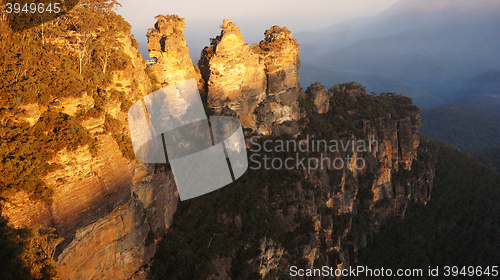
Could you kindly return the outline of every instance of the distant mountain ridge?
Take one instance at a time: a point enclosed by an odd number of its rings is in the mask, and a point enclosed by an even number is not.
[[[500,70],[491,70],[483,73],[461,83],[448,91],[453,99],[449,104],[466,104],[480,107],[483,111],[483,113],[500,114]]]
[[[459,84],[441,90],[444,97],[452,100],[445,105],[422,110],[421,114],[424,125],[421,131],[422,135],[430,136],[437,139],[445,141],[464,151],[478,151],[487,147],[491,148],[500,144],[500,71],[488,71],[478,75]]]
[[[469,79],[457,86],[456,90],[457,92],[456,97],[461,98],[465,97],[468,95],[480,95],[487,96],[496,97],[500,96],[500,70],[492,70],[480,74],[470,79]]]
[[[422,89],[443,101],[431,105],[442,105],[454,99],[454,92],[446,91],[466,80],[489,70],[498,69],[500,62],[499,48],[500,39],[500,2],[487,0],[473,1],[453,1],[449,0],[433,1],[416,1],[402,0],[376,16],[356,19],[346,23],[333,25],[318,31],[297,33],[296,37],[301,45],[301,57],[303,61],[313,65],[336,70],[347,71],[359,74],[382,74],[399,80]]]
[[[410,97],[419,107],[424,108],[428,107],[436,103],[442,102],[442,100],[438,99],[417,87],[404,82],[398,79],[381,74],[359,74],[351,72],[328,69],[311,65],[310,63],[303,62],[299,70],[300,76],[300,83],[305,86],[318,81],[327,88],[331,87],[335,84],[346,83],[351,81],[355,81],[365,86],[368,93],[373,92],[379,94],[383,92],[395,92]]]

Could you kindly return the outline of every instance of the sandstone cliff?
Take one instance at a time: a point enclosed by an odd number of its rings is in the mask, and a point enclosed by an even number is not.
[[[141,164],[132,158],[130,148],[127,114],[128,106],[152,91],[150,79],[145,72],[146,65],[133,42],[129,32],[115,33],[114,42],[129,58],[126,69],[111,71],[111,83],[104,87],[97,88],[95,92],[84,92],[77,97],[52,98],[48,105],[30,104],[21,106],[22,114],[15,115],[18,123],[25,121],[32,125],[40,121],[44,111],[54,111],[75,118],[93,140],[91,149],[88,144],[74,149],[64,148],[56,153],[48,163],[58,167],[43,177],[43,181],[53,192],[50,205],[34,198],[32,194],[22,191],[13,192],[2,204],[2,214],[14,228],[32,227],[37,224],[47,227],[54,227],[58,235],[65,238],[54,253],[59,266],[59,275],[64,279],[128,279],[155,254],[155,241],[164,235],[176,210],[178,195],[172,175],[161,167]]]
[[[155,254],[155,241],[162,237],[171,223],[177,206],[178,196],[172,175],[162,168],[140,163],[133,159],[125,157],[117,143],[116,137],[109,132],[98,136],[98,151],[96,157],[84,156],[84,148],[75,156],[67,152],[61,154],[66,158],[74,158],[65,165],[65,169],[49,175],[46,180],[47,184],[56,185],[56,181],[63,177],[63,183],[58,185],[55,192],[55,200],[65,204],[59,207],[67,212],[69,221],[55,224],[59,234],[66,239],[59,250],[58,263],[61,276],[67,279],[128,279]],[[128,137],[127,110],[121,110],[120,103],[113,102],[110,92],[120,91],[129,105],[152,91],[149,79],[144,72],[145,64],[136,47],[133,47],[128,34],[117,38],[133,61],[128,69],[113,72],[113,83],[106,91],[107,111],[120,122],[118,130]],[[99,131],[99,126],[107,126],[102,118],[100,123],[93,123],[88,129]],[[73,181],[76,187],[71,188]]]
[[[153,78],[153,82],[156,89],[162,88],[180,81],[188,80],[194,78],[202,88],[201,74],[189,56],[189,50],[186,43],[186,39],[183,33],[186,24],[183,19],[175,15],[170,15],[166,16],[160,15],[156,17],[157,21],[154,27],[147,31],[149,53],[150,57],[156,58],[157,62],[150,66],[150,72]]]
[[[229,186],[211,194],[187,203],[189,211],[182,211],[176,218],[176,227],[165,238],[181,244],[174,248],[162,246],[163,254],[156,256],[152,268],[152,279],[159,279],[163,276],[190,272],[190,278],[232,279],[236,277],[270,279],[289,276],[289,269],[292,264],[304,269],[326,265],[335,268],[345,268],[357,262],[357,252],[388,217],[404,214],[409,203],[417,201],[429,202],[434,178],[434,168],[432,164],[418,157],[419,138],[418,131],[422,124],[416,107],[411,104],[411,100],[397,95],[383,95],[379,97],[367,95],[363,87],[354,83],[337,85],[327,91],[319,84],[312,85],[299,99],[302,118],[298,121],[300,134],[294,141],[305,141],[302,145],[311,147],[316,139],[339,140],[348,148],[335,151],[297,153],[308,159],[346,159],[345,164],[338,168],[319,168],[312,170],[282,168],[278,169],[271,168],[273,162],[269,160],[266,168],[249,169],[242,179]],[[261,150],[251,152],[257,147],[254,141],[247,141],[249,156],[257,155],[285,159],[292,157],[295,164],[295,153],[268,152]],[[262,144],[267,141],[295,139],[289,133],[273,134],[256,142]],[[213,256],[207,261],[190,261],[178,253]],[[183,236],[188,232],[193,232],[189,239]],[[181,264],[184,268],[182,272],[175,268]],[[210,248],[202,247],[196,244],[209,244]],[[211,272],[210,267],[215,267],[216,272]],[[204,227],[202,233],[195,230]],[[199,221],[194,226],[192,219]],[[174,261],[178,257],[182,264]],[[175,256],[168,259],[164,255]],[[359,146],[368,143],[369,147]],[[266,147],[272,149],[272,143]]]
[[[216,250],[217,244],[237,244],[218,254],[197,262],[210,261],[219,273],[210,273],[212,279],[230,279],[235,266],[247,273],[246,268],[263,278],[278,278],[294,260],[306,259],[309,266],[322,262],[341,267],[355,262],[357,248],[362,245],[371,231],[376,231],[381,222],[389,216],[404,213],[408,203],[416,200],[429,201],[432,187],[433,166],[419,165],[418,156],[420,117],[404,99],[400,105],[398,97],[369,98],[363,88],[354,84],[338,85],[327,91],[318,83],[303,92],[298,82],[299,46],[288,29],[274,26],[265,32],[265,37],[258,45],[248,46],[239,29],[231,20],[224,20],[221,33],[202,52],[198,70],[191,60],[183,33],[184,21],[176,16],[158,16],[156,26],[147,32],[150,55],[158,60],[147,69],[128,33],[120,34],[115,40],[131,60],[126,69],[113,71],[111,83],[92,92],[84,92],[78,97],[52,98],[47,106],[38,104],[23,104],[21,115],[10,109],[2,110],[16,121],[36,124],[44,112],[53,110],[77,118],[93,140],[92,144],[58,151],[50,162],[58,166],[42,178],[53,191],[53,203],[48,205],[21,191],[13,193],[3,204],[2,213],[13,227],[28,227],[38,224],[55,227],[59,236],[66,240],[57,247],[56,255],[61,277],[69,279],[129,279],[146,273],[138,270],[155,255],[157,244],[171,225],[178,202],[178,195],[172,173],[166,166],[141,164],[134,159],[128,138],[127,110],[130,105],[155,89],[193,78],[197,80],[208,107],[218,114],[237,116],[246,130],[246,136],[254,135],[303,139],[308,134],[345,140],[354,139],[377,140],[377,149],[359,152],[355,149],[327,154],[330,158],[350,156],[351,160],[340,170],[317,170],[310,172],[270,173],[260,170],[238,181],[233,188],[242,187],[236,198],[227,188],[203,197],[196,201],[210,200],[203,204],[221,206],[217,215],[201,212],[207,218],[198,222],[209,229],[200,233],[197,227],[191,233],[204,242],[202,247],[195,243],[196,250]],[[225,204],[245,206],[244,212],[226,211]],[[226,234],[219,234],[212,224],[227,226]],[[356,158],[366,158],[366,167],[356,168]],[[246,257],[247,248],[257,252],[257,256]],[[182,213],[180,227],[190,228],[181,222],[190,213]],[[200,209],[194,201],[193,213]],[[245,186],[251,180],[256,180],[255,185]],[[240,236],[236,242],[232,236]]]
[[[360,246],[364,246],[370,233],[377,230],[387,217],[404,214],[409,203],[417,201],[428,202],[430,199],[434,176],[434,167],[421,161],[417,161],[417,149],[419,145],[419,135],[418,130],[422,125],[419,114],[406,104],[399,108],[407,107],[405,115],[395,117],[389,116],[367,119],[365,113],[375,107],[364,102],[369,99],[362,87],[349,89],[349,84],[341,86],[337,85],[327,92],[320,84],[315,84],[307,90],[309,101],[320,115],[332,110],[338,111],[336,106],[347,108],[348,119],[357,120],[357,125],[360,129],[358,136],[342,138],[356,142],[361,139],[377,146],[360,149],[357,143],[353,149],[326,154],[330,159],[351,157],[349,164],[341,170],[318,169],[305,177],[301,183],[289,187],[280,198],[269,198],[269,202],[280,205],[284,204],[289,206],[276,208],[276,216],[281,228],[286,231],[297,232],[297,220],[304,219],[313,221],[313,233],[311,239],[298,248],[298,252],[287,252],[282,245],[269,243],[265,240],[261,240],[262,248],[260,257],[254,260],[260,275],[265,279],[280,275],[282,270],[296,263],[292,262],[282,266],[276,265],[281,262],[288,262],[283,257],[284,253],[295,254],[296,258],[303,258],[307,260],[307,267],[313,268],[319,262],[333,267],[344,268],[357,262],[357,251]],[[323,118],[346,118],[346,115],[331,113]],[[364,159],[364,166],[360,168],[359,158]],[[340,101],[352,102],[350,106],[345,107],[345,103]],[[306,126],[319,124],[306,121]],[[307,237],[297,233],[298,239]],[[329,105],[329,100],[338,102]],[[349,134],[355,131],[345,130]]]
[[[299,46],[288,29],[275,26],[265,32],[266,38],[258,45],[251,47],[245,42],[239,28],[230,20],[225,19],[221,28],[221,34],[211,41],[211,45],[204,49],[198,64],[204,80],[206,81],[207,101],[209,107],[214,110],[216,114],[232,112],[239,118],[243,126],[268,136],[272,131],[273,125],[285,122],[298,120],[299,114],[297,98],[301,89],[298,83],[299,51]]]

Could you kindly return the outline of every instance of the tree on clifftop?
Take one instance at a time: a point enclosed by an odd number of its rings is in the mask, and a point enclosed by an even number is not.
[[[102,72],[105,74],[111,57],[116,53],[116,48],[118,48],[117,40],[113,37],[114,33],[107,31],[102,33],[97,40],[98,42],[95,47],[95,54],[101,62]]]

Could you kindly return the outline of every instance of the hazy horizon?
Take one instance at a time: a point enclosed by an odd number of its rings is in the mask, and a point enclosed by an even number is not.
[[[124,17],[132,26],[132,33],[139,43],[139,49],[144,58],[148,58],[146,33],[148,29],[154,26],[156,16],[160,14],[176,14],[185,19],[186,25],[184,32],[192,59],[197,60],[203,47],[209,44],[209,39],[221,34],[219,27],[224,19],[229,18],[238,25],[247,43],[257,43],[263,39],[265,31],[274,25],[285,26],[294,33],[318,30],[327,26],[356,18],[376,15],[400,0],[383,0],[379,1],[357,0],[348,1],[342,0],[321,0],[305,2],[297,0],[283,1],[267,1],[259,0],[248,3],[239,3],[235,5],[233,1],[223,0],[215,0],[209,2],[194,0],[170,3],[153,0],[142,1],[120,0],[121,5],[116,12]],[[143,7],[154,7],[154,9],[148,9]]]

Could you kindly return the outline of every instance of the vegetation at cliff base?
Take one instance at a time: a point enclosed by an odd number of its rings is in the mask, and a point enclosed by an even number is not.
[[[180,202],[172,225],[157,250],[151,270],[151,279],[165,279],[168,275],[168,279],[204,279],[217,271],[211,260],[218,258],[230,257],[236,255],[236,259],[233,263],[230,273],[237,279],[255,279],[260,276],[252,268],[248,261],[258,256],[260,252],[258,248],[260,240],[265,237],[269,238],[292,249],[297,243],[292,234],[284,232],[280,227],[273,209],[262,196],[263,190],[268,188],[270,196],[284,196],[283,191],[286,187],[284,180],[292,180],[285,182],[290,185],[301,178],[293,171],[281,170],[283,171],[249,170],[240,179],[225,187],[203,196],[186,201]],[[307,233],[312,232],[313,228],[311,222],[305,219],[295,221],[300,225],[298,230]],[[241,221],[241,227],[236,226],[235,219]]]
[[[473,158],[455,149],[449,145],[441,142],[423,140],[421,144],[437,150],[432,156],[437,158],[436,173],[431,200],[426,206],[420,203],[411,206],[407,211],[404,218],[396,217],[383,224],[379,233],[374,235],[366,248],[359,250],[359,265],[366,265],[372,268],[424,268],[424,279],[434,279],[426,274],[428,266],[434,267],[439,266],[442,274],[445,265],[459,267],[480,266],[484,269],[500,264],[500,235],[500,203],[500,174],[479,163]],[[483,275],[473,279],[494,279],[490,276]]]
[[[0,264],[0,279],[10,280],[11,279],[21,280],[40,279],[59,279],[57,273],[57,265],[53,257],[52,253],[55,247],[63,240],[53,233],[54,229],[50,228],[43,228],[39,225],[31,229],[14,229],[8,226],[4,219],[0,216]]]
[[[500,173],[500,145],[494,148],[486,148],[480,151],[471,153],[478,161],[492,168],[498,172]]]
[[[444,141],[465,152],[478,151],[488,147],[494,147],[500,145],[500,114],[490,113],[478,106],[454,104],[421,110],[421,117],[424,125],[421,130],[421,134],[439,140]]]
[[[244,175],[231,184],[200,197],[180,202],[172,224],[160,243],[149,269],[151,279],[206,279],[219,273],[226,273],[232,279],[261,279],[260,265],[265,262],[266,249],[271,248],[276,253],[283,250],[280,260],[266,278],[289,279],[288,265],[293,264],[302,267],[307,267],[309,260],[303,256],[303,251],[318,238],[322,241],[317,245],[320,256],[315,262],[315,266],[339,260],[338,252],[324,250],[327,235],[323,229],[317,231],[317,220],[313,218],[316,206],[306,205],[316,203],[318,216],[331,217],[334,235],[342,239],[341,246],[346,251],[355,244],[361,244],[363,238],[370,230],[374,215],[370,205],[373,201],[373,174],[368,172],[355,176],[347,169],[327,171],[332,189],[328,191],[319,188],[319,175],[306,174],[304,170],[270,169],[261,168],[257,170],[249,168]],[[313,101],[309,98],[301,98],[299,107],[309,115],[301,122],[302,134],[294,140],[299,141],[310,135],[325,139],[344,139],[356,135],[362,135],[364,117],[381,126],[398,118],[406,118],[417,110],[409,98],[394,94],[366,95],[362,86],[353,82],[331,89],[330,112],[320,115],[315,113]],[[339,211],[325,206],[332,193],[343,191],[334,189],[339,187],[344,179],[346,192],[353,192],[353,210],[339,215]],[[290,135],[272,135],[260,139],[261,143],[266,140],[280,140],[285,141],[293,139]],[[296,155],[290,152],[279,153],[271,152],[266,156],[285,158]],[[300,156],[318,156],[313,153],[301,153]],[[352,89],[358,94],[355,98],[348,93]]]

